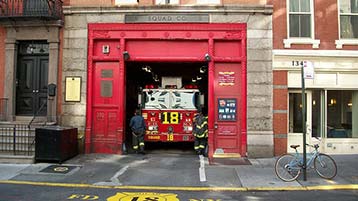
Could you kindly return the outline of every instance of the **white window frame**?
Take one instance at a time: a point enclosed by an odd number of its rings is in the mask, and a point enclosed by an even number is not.
[[[155,5],[179,5],[180,1],[181,0],[169,0],[169,3],[166,3],[166,0],[155,0]]]
[[[137,5],[138,4],[137,0],[115,0],[115,4],[116,6],[125,5]]]
[[[336,40],[335,39],[336,49],[342,49],[343,47],[343,45],[358,45],[358,39],[353,39],[355,38],[349,39],[342,39],[341,36],[341,24],[340,20],[341,14],[340,8],[341,4],[341,0],[337,0],[338,16],[338,28],[339,30],[338,35],[339,33],[339,38],[340,39]],[[358,14],[354,14],[352,13],[349,15],[358,15]]]
[[[221,4],[221,0],[197,0],[197,4],[202,5],[216,5]]]
[[[284,46],[284,48],[291,48],[291,44],[309,44],[313,46],[311,47],[315,49],[319,48],[320,42],[320,40],[319,39],[315,39],[314,18],[314,0],[308,0],[310,1],[310,5],[311,25],[311,37],[290,37],[290,28],[289,30],[290,24],[289,18],[290,14],[290,0],[286,0],[287,22],[287,38],[283,40]]]

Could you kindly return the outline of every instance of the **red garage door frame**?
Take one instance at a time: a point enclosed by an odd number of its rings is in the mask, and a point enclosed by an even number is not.
[[[246,109],[247,102],[246,98],[247,78],[246,29],[246,24],[240,23],[194,24],[134,24],[107,23],[103,24],[88,24],[88,58],[87,81],[86,131],[85,138],[85,152],[116,153],[121,154],[124,140],[126,127],[125,122],[125,62],[124,53],[128,52],[130,56],[127,61],[200,62],[208,62],[208,99],[209,155],[210,159],[217,150],[227,153],[236,153],[246,157],[247,148]],[[237,102],[237,116],[235,121],[222,121],[218,117],[218,100],[222,98],[234,98]],[[103,84],[110,83],[111,93],[107,98],[95,98],[99,94],[94,90],[99,90],[97,86]],[[236,88],[221,83],[218,74],[229,72],[235,76],[231,84]],[[95,69],[101,69],[112,77],[107,77],[102,73],[98,73]],[[207,53],[210,57],[209,61],[204,58]],[[138,48],[140,44],[144,44],[142,48]]]

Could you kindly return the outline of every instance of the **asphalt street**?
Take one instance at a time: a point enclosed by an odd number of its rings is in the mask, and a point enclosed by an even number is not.
[[[209,163],[207,158],[187,153],[158,153],[152,152],[145,155],[130,154],[126,155],[84,154],[79,155],[61,164],[46,162],[40,162],[33,164],[0,164],[0,201],[17,200],[85,200],[134,201],[222,201],[247,200],[357,200],[358,194],[358,155],[339,155],[333,156],[338,166],[338,175],[331,180],[322,179],[312,170],[308,171],[306,182],[301,177],[292,182],[285,182],[277,178],[273,169],[276,158],[268,158],[252,159],[243,158],[216,160]]]
[[[0,201],[57,201],[72,200],[76,201],[85,200],[112,201],[258,201],[262,200],[273,201],[302,200],[308,201],[312,200],[319,201],[335,201],[339,200],[346,201],[356,201],[358,196],[358,191],[347,190],[319,191],[246,191],[226,190],[220,191],[185,189],[179,190],[157,190],[153,188],[133,189],[129,189],[110,186],[101,186],[73,185],[61,186],[56,184],[52,185],[38,183],[34,184],[23,184],[0,184]]]

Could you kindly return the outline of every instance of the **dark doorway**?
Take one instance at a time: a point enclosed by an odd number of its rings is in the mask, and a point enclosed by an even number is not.
[[[148,85],[158,85],[158,88],[164,89],[165,87],[162,82],[162,77],[176,77],[181,79],[181,84],[178,89],[183,88],[187,85],[196,85],[200,91],[204,96],[204,105],[203,112],[207,115],[208,91],[208,67],[206,62],[126,62],[126,121],[127,129],[125,140],[126,146],[128,153],[133,153],[132,146],[132,134],[128,125],[131,117],[133,116],[135,110],[138,109],[138,95],[142,89],[143,89]],[[153,142],[145,141],[145,149],[147,153],[157,153],[194,154],[194,142]]]
[[[48,62],[49,58],[48,53],[48,44],[44,42],[33,42],[20,42],[19,47],[18,62],[17,66],[16,81],[16,115],[32,116],[34,115],[47,116],[47,95],[48,73]]]

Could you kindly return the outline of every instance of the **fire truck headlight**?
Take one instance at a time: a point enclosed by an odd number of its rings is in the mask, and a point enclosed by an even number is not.
[[[184,126],[184,131],[192,131],[193,129],[193,127],[191,126]]]

